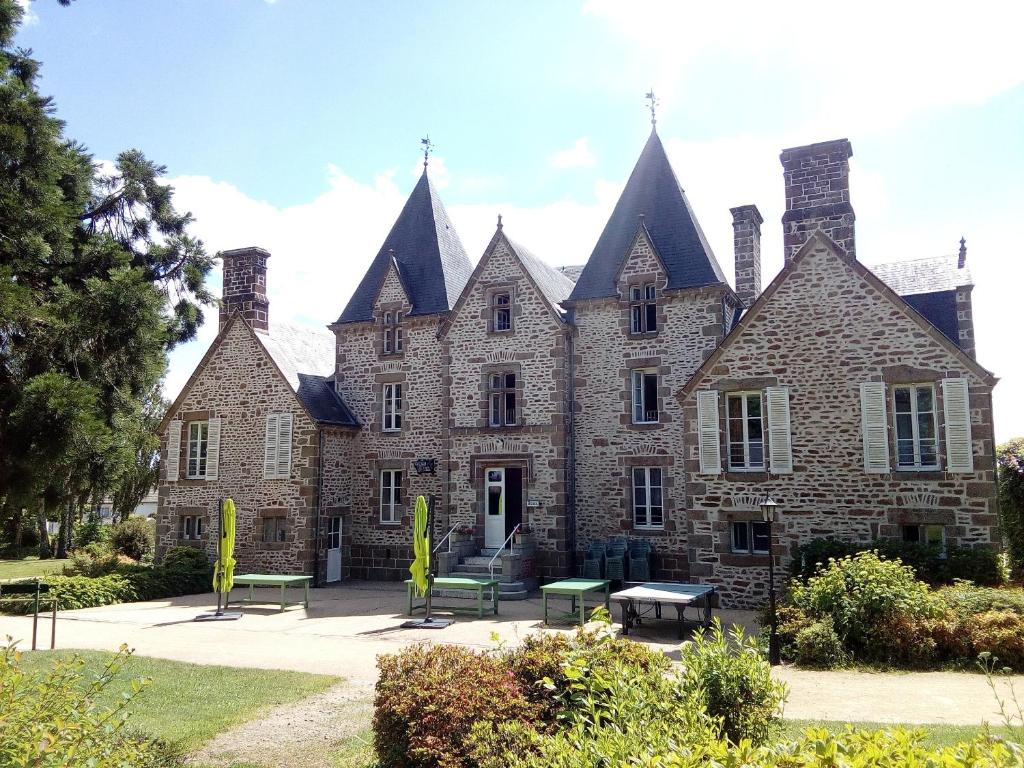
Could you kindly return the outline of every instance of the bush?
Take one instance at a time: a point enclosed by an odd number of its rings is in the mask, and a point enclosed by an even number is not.
[[[1024,438],[1017,438],[997,447],[996,454],[998,473],[998,490],[1000,525],[1015,577],[1024,581]]]
[[[719,720],[722,736],[735,743],[747,738],[756,744],[766,741],[773,725],[778,721],[786,694],[785,686],[772,680],[771,668],[755,638],[746,636],[738,625],[731,630],[727,639],[717,619],[709,633],[699,628],[691,642],[684,643],[681,650],[682,680],[684,687],[698,692],[698,697],[708,715]]]
[[[103,524],[98,514],[89,514],[84,521],[75,524],[72,533],[72,547],[77,550],[93,544],[102,544],[107,542],[109,538],[110,526]]]
[[[78,575],[92,577],[99,577],[111,574],[121,565],[121,556],[111,550],[106,544],[95,542],[82,548],[74,550],[69,557],[69,563],[65,565],[63,571],[65,575]]]
[[[110,537],[111,544],[115,552],[122,554],[136,561],[140,560],[152,553],[154,545],[154,534],[153,525],[149,520],[134,516],[112,527]]]
[[[204,550],[187,546],[175,546],[169,548],[164,554],[161,565],[166,568],[180,570],[200,570],[207,571],[210,567],[210,563]]]
[[[960,582],[936,591],[935,596],[946,607],[959,615],[980,613],[988,611],[1010,611],[1024,616],[1024,590],[1017,588],[1005,588],[1001,589],[978,587],[966,582]]]
[[[848,656],[830,618],[826,617],[810,624],[796,633],[793,644],[793,660],[803,666],[829,669],[843,666],[849,661]]]
[[[377,658],[380,674],[377,682],[373,723],[375,749],[382,768],[452,767],[473,765],[468,757],[473,747],[468,738],[475,723],[495,725],[507,721],[531,721],[536,715],[536,708],[529,702],[517,680],[496,657],[461,647],[440,645],[435,647],[419,646]]]
[[[999,664],[1017,671],[1024,671],[1024,616],[1008,611],[989,611],[969,617],[964,627],[968,634],[975,654],[987,653],[998,660]]]

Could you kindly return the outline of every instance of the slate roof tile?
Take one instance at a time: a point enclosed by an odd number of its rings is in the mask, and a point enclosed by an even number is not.
[[[564,311],[561,305],[571,294],[575,285],[574,281],[558,269],[549,265],[523,246],[508,239],[509,244],[516,253],[543,295],[560,313]]]
[[[951,290],[963,286],[974,285],[968,266],[958,268],[958,256],[953,255],[909,260],[867,266],[871,271],[899,295],[905,296]]]

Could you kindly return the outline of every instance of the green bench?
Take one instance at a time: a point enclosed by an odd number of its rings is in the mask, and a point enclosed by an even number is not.
[[[604,592],[604,607],[609,610],[609,580],[599,579],[572,578],[541,586],[543,602],[544,624],[548,624],[548,601],[549,595],[570,596],[572,601],[572,611],[563,616],[567,618],[574,618],[577,612],[577,599],[579,603],[578,612],[579,625],[585,624],[585,595],[592,592]]]
[[[459,577],[435,577],[432,583],[433,589],[459,590],[476,592],[477,600],[477,608],[470,608],[463,606],[442,606],[432,603],[432,608],[438,608],[454,612],[475,612],[480,619],[484,617],[484,604],[483,597],[485,589],[491,589],[491,601],[494,616],[498,614],[499,581],[494,579]],[[409,579],[406,583],[408,592],[408,615],[413,615],[414,610],[426,609],[426,598],[419,604],[414,603],[416,589],[413,580]]]
[[[268,602],[268,601],[256,601],[254,587],[280,587],[280,611],[284,611],[288,605],[297,605],[301,604],[308,609],[309,605],[309,591],[313,576],[293,575],[245,574],[234,576],[233,581],[234,586],[249,586],[249,597],[235,601],[243,603]],[[304,587],[304,600],[288,603],[286,599],[286,589],[290,586]],[[230,593],[225,606],[230,602]]]

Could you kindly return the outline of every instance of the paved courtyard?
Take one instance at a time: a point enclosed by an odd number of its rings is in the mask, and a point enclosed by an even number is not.
[[[192,618],[214,605],[214,595],[197,595],[166,600],[60,612],[57,629],[57,648],[115,649],[124,642],[141,655],[198,663],[294,670],[342,675],[354,687],[365,688],[376,682],[375,656],[421,642],[441,642],[493,649],[499,641],[512,646],[535,631],[571,631],[575,626],[564,622],[553,628],[543,628],[541,598],[501,603],[499,616],[458,616],[454,625],[442,630],[402,629],[406,602],[404,587],[396,584],[352,583],[312,591],[310,608],[292,607],[282,614],[277,608],[277,591],[262,590],[270,603],[246,607],[244,617],[239,621],[198,623]],[[781,667],[775,674],[790,687],[785,713],[788,718],[803,719],[968,724],[999,721],[998,707],[981,674],[941,672],[918,673],[820,672]],[[629,637],[647,642],[678,658],[678,640],[672,622],[644,626]],[[0,616],[0,637],[11,635],[26,649],[31,640],[31,617]],[[740,623],[752,631],[756,628],[752,611],[715,611],[724,624]],[[40,645],[49,645],[49,621],[40,621]],[[1024,675],[1012,679],[1024,695]],[[437,602],[454,602],[448,597]]]

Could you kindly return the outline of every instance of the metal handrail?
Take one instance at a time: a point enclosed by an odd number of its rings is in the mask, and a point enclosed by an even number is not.
[[[488,569],[489,575],[493,580],[493,566],[494,562],[501,554],[504,550],[505,546],[509,543],[518,531],[519,531],[521,524],[516,524],[512,531],[495,554],[488,563]]]
[[[451,545],[450,538],[452,534],[462,523],[456,523],[441,540],[437,545],[432,551],[431,554],[436,554],[437,552],[446,541],[448,541],[448,551],[451,552]]]

